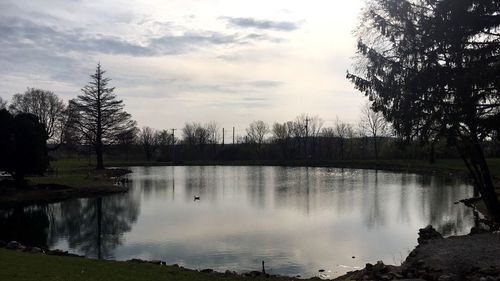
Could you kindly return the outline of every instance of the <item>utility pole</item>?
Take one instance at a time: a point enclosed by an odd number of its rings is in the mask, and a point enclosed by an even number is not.
[[[172,128],[171,131],[172,129],[172,162],[174,165],[175,161],[175,133],[176,129]]]
[[[305,121],[306,122],[306,126],[305,127],[306,131],[305,144],[305,155],[307,159],[308,156],[308,124],[311,120],[312,121],[307,115]]]
[[[235,128],[233,125],[233,129],[232,127],[233,130],[232,139],[233,146],[235,143]]]
[[[225,141],[225,128],[222,128],[222,134],[223,132],[222,136],[223,134],[222,141],[222,147],[224,147]]]

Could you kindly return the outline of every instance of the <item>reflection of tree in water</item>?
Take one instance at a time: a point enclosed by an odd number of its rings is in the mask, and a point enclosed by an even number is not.
[[[7,210],[0,210],[0,223],[1,227],[0,236],[0,240],[7,241],[15,240],[25,245],[43,247],[47,247],[47,240],[49,224],[49,220],[44,207],[34,206],[32,207],[17,207]]]
[[[60,210],[56,214],[53,224],[51,234],[57,234],[57,236],[68,236],[69,247],[86,256],[101,258],[112,258],[114,249],[122,243],[123,234],[131,230],[131,226],[137,219],[139,211],[139,201],[133,198],[133,192],[101,198],[95,198],[67,201],[60,203]],[[58,237],[50,236],[52,241]]]
[[[459,200],[472,197],[472,189],[463,187],[463,183],[458,180],[447,177],[442,177],[434,176],[430,177],[426,176],[419,176],[416,181],[423,187],[423,194],[420,208],[424,216],[428,220],[427,224],[433,225],[438,231],[444,235],[455,235],[467,231],[472,226],[473,210],[460,204],[454,204]]]

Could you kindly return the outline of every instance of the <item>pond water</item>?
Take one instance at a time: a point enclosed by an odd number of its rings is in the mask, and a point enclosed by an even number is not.
[[[233,270],[239,272],[261,269],[261,262],[265,261],[267,273],[307,277],[319,276],[318,269],[325,269],[323,277],[334,277],[380,259],[389,264],[400,264],[417,243],[418,229],[430,224],[446,235],[467,234],[476,219],[472,210],[454,202],[474,196],[472,187],[460,180],[435,176],[348,169],[316,168],[196,166],[191,167],[132,167],[128,193],[99,198],[70,200],[52,204],[23,207],[0,211],[1,240],[15,239],[27,245],[45,245],[92,257],[123,260],[134,258],[157,259],[195,269],[211,268],[218,271]]]

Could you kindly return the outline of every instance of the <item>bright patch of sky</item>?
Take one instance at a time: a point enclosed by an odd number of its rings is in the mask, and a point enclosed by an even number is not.
[[[202,122],[215,121],[227,129],[235,126],[240,135],[252,120],[263,120],[269,123],[291,120],[303,113],[319,116],[326,121],[324,126],[332,126],[337,117],[347,122],[355,123],[359,118],[360,108],[366,99],[345,79],[346,70],[351,69],[357,41],[352,33],[358,24],[363,0],[340,1],[336,0],[293,1],[289,0],[194,0],[104,1],[66,0],[38,1],[5,0],[0,3],[0,94],[5,100],[31,86],[52,90],[67,100],[78,95],[99,61],[107,72],[118,96],[126,102],[126,109],[140,125],[159,129],[180,128],[187,122]]]

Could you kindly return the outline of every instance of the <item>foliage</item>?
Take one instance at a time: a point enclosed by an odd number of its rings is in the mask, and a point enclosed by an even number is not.
[[[493,135],[500,125],[500,62],[498,58],[500,54],[500,1],[446,0],[376,0],[369,3],[362,21],[362,25],[359,32],[358,52],[360,56],[359,68],[356,74],[348,73],[347,77],[354,83],[355,87],[370,98],[374,110],[381,112],[393,125],[396,132],[407,139],[419,139],[424,142],[432,141],[442,136],[448,139],[448,143],[457,147],[490,209],[500,217],[500,204],[494,193],[489,170],[484,158],[482,142]]]
[[[13,116],[7,110],[3,109],[0,112],[0,155],[3,155],[0,159],[0,170],[10,173],[19,185],[24,179],[25,175],[32,174],[42,174],[48,166],[48,162],[46,142],[46,135],[43,127],[39,122],[37,117],[33,114],[23,113]]]

